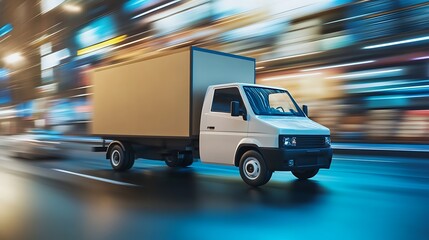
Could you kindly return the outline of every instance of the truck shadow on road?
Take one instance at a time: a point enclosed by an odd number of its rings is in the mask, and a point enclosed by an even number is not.
[[[241,181],[240,176],[217,176],[207,175],[197,172],[194,168],[178,169],[171,169],[163,167],[155,167],[153,168],[139,168],[126,172],[117,173],[110,170],[95,170],[85,171],[84,173],[89,175],[107,178],[138,185],[141,187],[131,188],[119,188],[120,193],[115,196],[119,196],[131,206],[142,208],[151,208],[168,209],[172,210],[177,209],[195,209],[208,207],[213,208],[240,208],[245,205],[260,205],[272,206],[282,208],[291,208],[300,205],[313,204],[322,200],[329,193],[319,182],[312,180],[303,181],[297,180],[289,182],[271,182],[264,186],[257,188],[250,187]]]
[[[270,185],[269,183],[266,187],[256,188],[249,188],[247,191],[248,196],[256,202],[261,203],[268,205],[282,207],[310,204],[320,201],[322,197],[328,194],[328,192],[321,184],[314,180],[294,180],[290,182],[275,182]]]

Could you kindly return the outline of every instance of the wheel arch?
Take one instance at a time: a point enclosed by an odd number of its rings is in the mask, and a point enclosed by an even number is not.
[[[108,145],[106,153],[106,159],[109,159],[110,155],[110,153],[112,149],[115,145],[119,145],[121,147],[124,152],[126,148],[125,147],[124,143],[123,143],[120,141],[114,140],[116,141],[113,141]]]
[[[244,143],[239,145],[236,151],[234,159],[234,166],[238,167],[240,162],[240,160],[243,154],[248,151],[251,150],[253,150],[261,154],[262,155],[259,149],[258,145],[257,145],[253,143]]]

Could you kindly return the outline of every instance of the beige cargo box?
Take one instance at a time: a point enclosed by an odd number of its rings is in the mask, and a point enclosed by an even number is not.
[[[194,137],[198,136],[201,110],[207,86],[234,82],[249,83],[255,83],[255,59],[194,47],[190,47],[165,55],[146,58],[105,67],[94,70],[91,75],[93,86],[93,113],[91,130],[92,134],[106,138],[113,137]]]

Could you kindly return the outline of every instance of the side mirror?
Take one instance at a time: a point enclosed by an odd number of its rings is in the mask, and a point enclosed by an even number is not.
[[[240,103],[237,101],[231,101],[230,109],[231,115],[231,116],[236,117],[238,116],[242,116],[243,120],[247,121],[248,118],[247,115],[246,111],[240,110]]]
[[[230,109],[231,115],[231,116],[235,117],[240,116],[239,102],[237,101],[231,101]]]
[[[303,105],[302,109],[306,116],[308,117],[308,106],[307,105]]]

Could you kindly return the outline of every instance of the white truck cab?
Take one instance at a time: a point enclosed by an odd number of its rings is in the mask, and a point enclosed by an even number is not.
[[[329,168],[332,160],[332,150],[330,146],[330,130],[308,118],[306,113],[299,107],[288,91],[284,89],[253,84],[233,83],[212,86],[208,88],[201,113],[200,136],[200,157],[202,162],[234,165],[239,167],[241,176],[246,183],[253,186],[263,185],[269,181],[273,171],[291,171],[297,178],[304,179],[314,177],[320,168]]]

